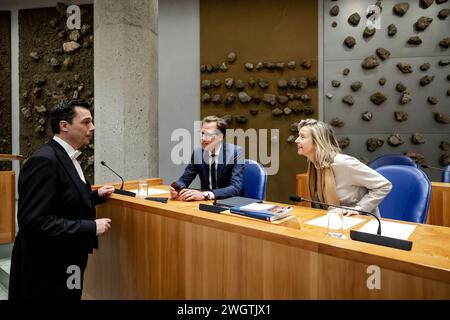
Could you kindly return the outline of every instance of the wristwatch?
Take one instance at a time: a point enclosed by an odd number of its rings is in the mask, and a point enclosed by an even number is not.
[[[209,192],[205,191],[203,192],[202,193],[205,199],[203,200],[210,200],[210,196]]]

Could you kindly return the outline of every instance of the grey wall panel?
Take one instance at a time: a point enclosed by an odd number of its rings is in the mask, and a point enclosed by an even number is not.
[[[450,36],[450,18],[441,20],[436,16],[441,9],[450,7],[447,2],[438,6],[435,2],[426,10],[419,7],[419,1],[402,1],[411,4],[408,12],[402,17],[395,16],[392,11],[393,6],[400,1],[382,1],[381,27],[371,39],[363,39],[362,34],[366,24],[366,8],[376,2],[367,0],[349,1],[324,1],[323,17],[324,41],[324,61],[323,94],[333,94],[332,100],[324,97],[324,109],[323,120],[329,121],[337,116],[346,123],[342,128],[335,128],[339,137],[350,136],[351,145],[343,152],[359,157],[364,157],[371,160],[382,154],[392,153],[417,152],[426,156],[428,165],[440,167],[440,157],[450,152],[439,150],[440,141],[450,141],[450,124],[441,124],[434,121],[433,112],[439,112],[450,116],[450,98],[446,93],[450,86],[450,82],[446,78],[450,73],[450,66],[437,66],[440,59],[450,59],[450,49],[439,48],[438,41]],[[383,47],[391,52],[390,58],[381,62],[377,68],[370,70],[362,70],[361,63],[364,58],[375,53],[377,47]],[[397,82],[402,82],[411,94],[413,99],[410,103],[401,106],[399,102],[401,95],[395,88]],[[365,141],[372,136],[385,140],[385,144],[374,152],[367,151]],[[433,21],[425,31],[417,32],[412,25],[422,16],[432,17]],[[386,140],[392,133],[400,133],[405,143],[398,147],[389,146]],[[378,91],[388,98],[383,104],[377,106],[369,100],[370,95]],[[422,145],[411,144],[410,138],[413,132],[421,132],[425,137],[426,143]],[[355,28],[346,21],[353,12],[358,12],[361,17],[359,25]],[[411,64],[413,70],[412,74],[404,74],[395,66],[399,62]],[[408,120],[400,123],[394,120],[394,111],[404,111],[409,113]],[[348,49],[343,44],[343,40],[349,35],[353,36],[357,43],[353,49]],[[406,45],[407,38],[418,35],[424,42],[418,46]],[[434,80],[427,86],[419,86],[420,78],[426,75],[435,76]],[[392,23],[397,26],[398,32],[395,37],[387,37],[387,26]],[[351,94],[355,101],[353,106],[348,106],[341,101],[346,94]],[[366,122],[361,119],[361,114],[365,111],[371,111],[374,115],[372,121]],[[362,88],[355,93],[350,88],[350,84],[357,80],[363,83]],[[440,171],[426,170],[432,180],[440,181]],[[329,15],[330,8],[337,4],[341,10],[335,18]],[[435,106],[427,102],[428,96],[438,97],[439,102]],[[426,61],[432,65],[428,71],[422,71],[418,68]],[[339,88],[332,87],[331,80],[337,80],[342,83]],[[387,78],[386,84],[382,87],[377,81],[382,77]],[[346,76],[342,75],[343,68],[350,68],[350,73]],[[331,26],[333,21],[338,22],[336,29]]]
[[[324,120],[329,121],[335,117],[341,118],[347,125],[336,130],[340,133],[387,133],[395,130],[399,132],[424,131],[428,133],[448,133],[450,129],[448,125],[436,123],[433,117],[433,112],[450,113],[450,97],[446,95],[450,83],[446,79],[447,72],[450,73],[450,66],[442,67],[438,65],[438,61],[444,57],[430,57],[426,58],[401,58],[389,59],[383,62],[376,69],[366,70],[361,69],[361,60],[337,61],[325,61],[324,92],[333,94],[332,99],[324,98],[325,114]],[[405,85],[413,100],[404,106],[399,103],[401,95],[394,87],[400,82]],[[379,106],[372,103],[369,98],[376,92],[381,92],[388,99]],[[396,66],[397,62],[408,63],[413,67],[414,72],[410,74],[403,74]],[[394,111],[406,111],[409,115],[408,120],[400,123],[394,120]],[[419,79],[426,75],[435,76],[434,80],[428,85],[423,87],[419,85]],[[361,121],[361,114],[366,111],[371,111],[374,116],[371,122]],[[352,95],[355,102],[353,106],[349,106],[341,101],[343,97],[349,94]],[[351,91],[350,84],[355,81],[360,81],[364,85],[356,92]],[[420,71],[419,67],[423,62],[428,62],[432,65],[428,71]],[[439,99],[438,104],[432,105],[426,101],[428,96],[433,96]],[[341,82],[340,87],[335,88],[330,84],[333,79]],[[342,70],[346,67],[350,69],[350,75],[342,76]],[[387,80],[384,86],[379,85],[378,80],[385,76]]]
[[[448,51],[439,47],[438,43],[442,38],[450,36],[450,18],[441,21],[437,16],[439,11],[444,8],[449,8],[449,4],[445,3],[441,5],[434,3],[426,10],[419,7],[419,0],[392,1],[392,0],[382,1],[381,27],[371,39],[364,39],[362,35],[367,22],[366,13],[368,5],[373,5],[376,1],[358,0],[346,0],[342,1],[324,1],[324,23],[325,59],[341,60],[360,59],[374,53],[374,49],[381,47],[387,48],[391,53],[391,57],[413,57],[435,55],[448,55]],[[432,23],[426,30],[419,32],[412,26],[422,15],[433,19]],[[394,14],[392,9],[394,5],[401,2],[406,2],[410,4],[409,10],[402,18]],[[348,17],[356,11],[362,18],[356,28],[347,22]],[[356,43],[355,48],[349,49],[342,43],[347,36],[355,37]],[[418,46],[407,45],[407,40],[413,36],[419,36],[422,40],[422,44]],[[387,25],[394,23],[397,27],[397,34],[392,37],[387,37]],[[339,13],[336,17],[330,16],[329,11],[334,5],[338,5],[340,9]],[[338,24],[336,28],[330,27],[334,20]]]
[[[199,0],[159,0],[159,7],[158,25],[159,33],[159,95],[158,99],[159,169],[159,176],[167,184],[176,179],[183,173],[185,165],[175,165],[171,159],[171,150],[178,142],[171,142],[171,135],[174,130],[181,128],[194,132],[194,121],[200,119],[200,75],[199,67],[200,63],[200,29]]]

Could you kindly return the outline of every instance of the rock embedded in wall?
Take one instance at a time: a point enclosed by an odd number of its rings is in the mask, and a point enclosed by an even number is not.
[[[405,142],[400,135],[401,134],[395,133],[397,134],[390,135],[387,140],[388,144],[393,147],[397,147],[401,145]]]
[[[422,134],[417,132],[416,132],[412,134],[411,138],[411,142],[415,144],[423,144],[427,141],[426,140]]]
[[[450,13],[450,9],[444,8],[446,9],[441,9],[438,14],[438,18],[441,20],[445,20],[448,16]]]
[[[416,36],[414,36],[410,37],[407,41],[407,43],[411,45],[415,45],[417,46],[421,44],[422,43],[422,39],[420,37]]]
[[[416,21],[415,26],[416,30],[421,31],[423,31],[428,28],[431,23],[432,23],[433,19],[429,17],[423,16]]]
[[[344,137],[342,137],[338,139],[338,144],[341,149],[343,149],[347,148],[350,144],[350,138],[346,136]]]
[[[372,152],[379,148],[383,146],[384,142],[385,141],[378,138],[373,137],[366,140],[366,146],[368,151],[371,152]]]
[[[363,112],[361,116],[362,118],[362,120],[367,121],[367,122],[372,120],[373,116],[372,112],[368,111],[364,111],[366,112]]]
[[[439,46],[442,48],[448,49],[450,46],[450,37],[446,37],[444,38],[439,42]]]
[[[434,0],[420,0],[420,4],[419,5],[422,9],[426,9],[430,6],[432,5]]]
[[[390,24],[389,26],[388,24],[387,30],[388,36],[391,37],[395,36],[397,33],[397,28],[395,24]]]
[[[404,111],[395,111],[394,114],[395,121],[402,122],[406,121],[408,118],[408,113]]]
[[[426,159],[424,155],[420,153],[412,151],[408,151],[404,152],[404,155],[409,157],[413,160],[418,164],[422,164],[426,162]]]
[[[409,3],[403,2],[404,3],[399,3],[393,6],[393,13],[399,16],[403,16],[408,11],[409,7]]]
[[[347,20],[350,25],[355,27],[358,26],[359,23],[361,18],[359,14],[360,13],[354,12],[356,13],[351,14],[348,19],[349,20]]]
[[[449,124],[450,122],[450,115],[446,115],[439,112],[435,112],[433,113],[435,121],[442,124]]]

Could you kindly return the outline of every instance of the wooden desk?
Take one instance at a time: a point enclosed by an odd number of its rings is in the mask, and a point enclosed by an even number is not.
[[[112,229],[100,238],[99,249],[90,257],[85,278],[85,298],[102,299],[450,299],[450,228],[419,224],[410,238],[414,244],[410,252],[348,240],[326,237],[325,229],[308,225],[304,222],[325,213],[320,210],[296,206],[293,211],[294,217],[281,225],[224,214],[215,214],[198,210],[199,202],[170,201],[166,204],[113,194],[106,203],[98,206],[98,216],[112,218]],[[368,277],[367,269],[370,264],[381,267],[381,289],[369,290],[366,285]]]
[[[21,155],[5,154],[0,154],[0,161],[5,161],[18,160],[23,161],[27,158]]]
[[[2,244],[14,242],[15,238],[15,171],[0,171],[0,244]]]
[[[15,171],[0,171],[0,244],[2,244],[14,242],[15,238],[15,201]],[[22,161],[27,159],[21,155],[5,154],[0,154],[0,161],[10,161],[17,160]]]
[[[431,198],[430,202],[430,206],[428,211],[426,223],[441,226],[450,227],[450,183],[435,182],[431,182],[432,186]],[[308,198],[307,182],[307,178],[306,173],[296,175],[297,186],[296,191],[298,196],[300,196]],[[310,205],[306,203],[301,205],[308,206]]]

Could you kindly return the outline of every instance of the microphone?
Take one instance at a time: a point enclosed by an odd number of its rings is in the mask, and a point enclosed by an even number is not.
[[[116,189],[114,190],[114,194],[115,193],[128,196],[135,197],[136,195],[134,192],[123,190],[124,181],[122,177],[111,168],[103,161],[100,162],[100,163],[111,171],[121,179],[121,185],[120,190]]]
[[[292,201],[297,202],[301,202],[305,201],[322,205],[335,207],[358,212],[364,215],[368,215],[372,216],[376,218],[378,222],[378,227],[376,235],[369,233],[354,230],[350,230],[350,238],[354,240],[374,244],[390,247],[398,249],[410,251],[412,247],[412,243],[411,241],[388,237],[381,235],[381,222],[379,218],[374,214],[370,212],[344,206],[336,205],[329,204],[292,195],[288,197]]]
[[[421,167],[426,169],[430,168],[428,169],[432,169],[442,171],[446,171],[446,169],[435,167],[424,164],[422,164]]]

